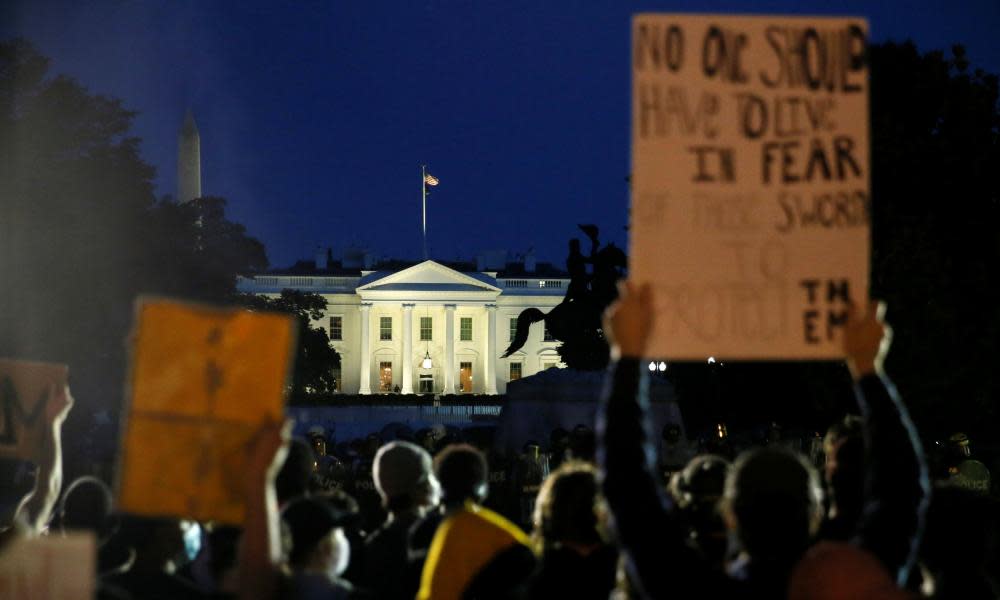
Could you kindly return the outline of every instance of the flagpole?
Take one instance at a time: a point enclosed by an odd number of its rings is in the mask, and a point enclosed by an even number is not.
[[[423,254],[423,259],[427,261],[428,257],[426,231],[426,166],[422,164],[422,174],[421,178],[422,186],[422,232]]]

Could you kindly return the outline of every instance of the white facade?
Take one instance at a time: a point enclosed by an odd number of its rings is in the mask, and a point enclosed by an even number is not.
[[[504,394],[509,381],[552,367],[564,367],[556,351],[557,341],[546,341],[543,324],[534,324],[525,346],[509,358],[500,358],[513,337],[513,323],[524,308],[535,307],[546,313],[562,301],[569,281],[566,277],[546,278],[532,275],[500,277],[494,271],[464,273],[430,260],[396,271],[361,271],[359,276],[270,274],[237,280],[239,291],[277,296],[283,288],[317,293],[327,300],[327,313],[319,324],[331,334],[332,343],[341,357],[340,392],[349,393],[455,393]],[[429,354],[432,368],[423,368],[423,360]]]

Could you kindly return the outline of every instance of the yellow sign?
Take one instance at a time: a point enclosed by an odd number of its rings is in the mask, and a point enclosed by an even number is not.
[[[151,516],[165,515],[238,524],[243,522],[247,442],[263,421],[284,419],[284,397],[295,337],[293,317],[233,308],[218,308],[158,299],[141,299],[137,304],[131,372],[126,396],[129,403],[118,470],[118,505],[122,511]]]
[[[869,167],[868,70],[866,58],[867,23],[861,18],[640,14],[632,20],[632,190],[630,278],[653,285],[656,320],[650,356],[701,361],[711,356],[727,359],[840,359],[839,341],[850,302],[864,306],[868,300],[870,175]]]
[[[66,386],[68,376],[68,366],[59,364],[0,359],[0,457],[11,457],[29,459],[35,456],[42,442],[46,420],[45,411],[45,400],[53,385]]]

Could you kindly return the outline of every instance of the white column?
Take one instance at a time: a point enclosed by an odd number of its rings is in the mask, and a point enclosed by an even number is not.
[[[404,303],[402,306],[403,310],[403,323],[402,342],[403,346],[402,355],[402,379],[401,394],[413,394],[412,381],[412,312],[415,304],[408,304]]]
[[[496,368],[497,364],[496,339],[496,313],[497,305],[493,304],[486,304],[488,327],[488,334],[486,337],[486,346],[484,354],[485,393],[491,395],[497,394],[496,380],[497,376]]]
[[[445,358],[443,367],[444,379],[443,389],[445,394],[455,394],[455,377],[456,373],[455,356],[455,332],[454,322],[456,305],[452,304],[445,304]]]
[[[371,354],[370,343],[370,315],[371,303],[362,303],[359,307],[361,315],[361,323],[360,327],[361,331],[361,346],[359,358],[360,362],[360,381],[359,394],[371,394],[370,379]]]

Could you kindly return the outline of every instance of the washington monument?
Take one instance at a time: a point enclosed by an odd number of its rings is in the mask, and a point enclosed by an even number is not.
[[[177,190],[177,203],[186,203],[201,196],[200,136],[190,108],[186,114],[184,122],[178,136]]]

